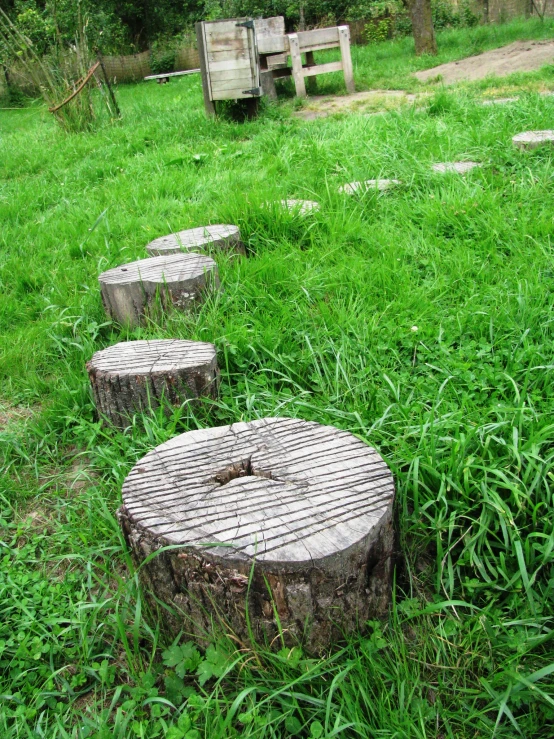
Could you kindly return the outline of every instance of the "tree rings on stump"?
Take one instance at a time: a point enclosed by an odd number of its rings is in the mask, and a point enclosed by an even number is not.
[[[554,145],[554,130],[544,130],[540,131],[531,131],[518,134],[512,138],[513,145],[521,149],[531,150],[547,144]]]
[[[384,191],[401,184],[400,180],[392,179],[372,179],[370,180],[353,182],[344,185],[339,188],[339,192],[345,194],[353,194],[358,192],[363,193],[374,190]]]
[[[181,310],[189,310],[201,298],[206,289],[220,287],[216,262],[209,257],[191,253],[153,257],[118,266],[99,275],[103,304],[108,315],[119,323],[134,326],[142,322],[146,311],[159,299],[161,307],[167,309],[172,306]]]
[[[216,397],[218,388],[219,376],[215,346],[209,343],[171,339],[167,340],[143,340],[122,342],[95,353],[87,366],[95,403],[99,414],[108,418],[111,423],[119,427],[125,427],[133,414],[157,407],[161,403],[178,406],[185,401],[203,396]]]
[[[210,225],[181,231],[155,239],[147,245],[146,249],[151,256],[156,256],[184,252],[193,252],[206,250],[210,251],[218,249],[225,250],[232,250],[244,254],[245,248],[241,241],[240,229],[233,225]]]
[[[482,167],[480,163],[469,161],[465,161],[461,162],[455,162],[437,163],[432,165],[432,170],[439,173],[446,173],[465,174],[475,168]]]
[[[184,630],[205,641],[215,622],[246,644],[249,640],[249,624],[255,638],[272,642],[280,631],[286,644],[302,643],[309,652],[325,653],[331,641],[386,613],[390,598],[394,538],[392,520],[394,485],[392,474],[378,453],[350,433],[316,423],[284,418],[270,418],[185,433],[157,447],[136,464],[123,485],[123,505],[118,515],[137,564],[147,561],[141,569],[147,591],[181,613],[167,619],[174,635]],[[162,548],[173,545],[177,547],[154,554]]]

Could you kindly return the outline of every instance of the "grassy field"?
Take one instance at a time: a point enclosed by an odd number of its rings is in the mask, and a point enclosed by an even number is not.
[[[529,92],[538,79],[547,86],[551,68],[507,82],[523,91],[518,103],[485,107],[478,104],[483,85],[437,91],[420,111],[409,107],[380,116],[351,115],[305,123],[290,118],[291,102],[265,108],[259,120],[243,124],[205,118],[198,78],[119,89],[123,123],[88,134],[63,135],[40,106],[0,113],[0,437],[3,473],[0,483],[0,735],[4,739],[157,739],[317,737],[412,739],[551,737],[554,733],[554,549],[553,294],[554,162],[549,147],[525,154],[512,148],[511,137],[522,130],[552,128],[554,99]],[[135,461],[153,446],[184,430],[274,415],[294,416],[346,428],[379,449],[396,476],[400,552],[391,616],[315,661],[297,649],[272,654],[261,646],[237,653],[216,634],[211,649],[169,648],[156,614],[147,613],[115,517],[123,480]],[[105,319],[96,280],[100,270],[146,255],[144,245],[158,235],[211,222],[239,224],[250,253],[246,259],[217,258],[224,289],[192,316],[169,314],[161,324],[126,333]],[[94,351],[124,338],[175,337],[212,341],[218,346],[223,390],[217,406],[139,418],[122,434],[103,428],[95,419],[84,365]],[[361,84],[409,87],[409,41],[400,41],[354,52]],[[446,34],[438,40],[450,56],[464,56],[472,39],[483,47],[553,31],[532,23]],[[381,176],[403,180],[400,189],[359,198],[338,195],[338,187],[348,181]],[[319,200],[321,212],[304,220],[265,211],[261,204],[284,196]],[[484,166],[465,177],[432,174],[433,161],[478,160]]]

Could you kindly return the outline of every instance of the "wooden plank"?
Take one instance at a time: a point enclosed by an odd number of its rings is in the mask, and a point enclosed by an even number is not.
[[[242,32],[234,37],[226,36],[216,37],[206,44],[208,53],[228,51],[233,51],[248,50],[249,46],[247,37],[244,29],[238,29]]]
[[[270,70],[279,69],[287,66],[288,62],[287,60],[288,54],[274,54],[266,57],[267,68]]]
[[[300,47],[302,54],[310,51],[314,51],[327,50],[339,47],[339,43],[337,40],[336,42],[332,42],[320,44],[309,44],[303,47]]]
[[[202,86],[205,109],[207,114],[207,115],[215,116],[215,107],[212,101],[209,78],[208,63],[205,50],[204,41],[204,24],[200,22],[195,24],[195,26],[199,56]]]
[[[245,90],[251,89],[251,85],[252,81],[250,75],[246,75],[242,79],[238,78],[227,80],[211,80],[212,94],[215,97],[212,99],[220,99],[216,96],[226,91],[233,91],[240,90],[241,94]],[[251,97],[251,95],[246,95],[246,97]]]
[[[151,75],[144,77],[144,81],[159,79],[167,78],[197,73],[201,72],[200,68],[195,68],[197,69],[186,70],[175,72],[156,75]]]
[[[287,35],[257,38],[258,50],[260,54],[268,54],[288,51],[289,45]]]
[[[289,34],[289,40],[290,52],[292,63],[292,74],[295,82],[296,94],[299,97],[307,97],[304,76],[302,66],[302,61],[297,34]]]
[[[251,84],[251,74],[249,69],[226,69],[222,70],[211,70],[210,76],[212,87],[218,86],[219,83],[223,81],[238,80],[248,80]]]
[[[331,62],[323,64],[308,67],[304,67],[302,71],[304,77],[310,77],[322,74],[333,72],[342,71],[342,62]]]
[[[349,93],[355,93],[355,86],[353,74],[353,70],[350,47],[350,31],[348,26],[346,25],[338,27],[342,62],[342,67],[344,72],[344,76],[346,88]]]
[[[247,60],[226,60],[210,62],[209,65],[209,69],[210,73],[232,69],[237,70],[251,70],[251,65],[250,60],[246,59]]]
[[[211,69],[212,63],[221,61],[230,62],[242,60],[243,61],[250,61],[250,54],[248,48],[237,50],[226,50],[211,52],[207,52],[207,59]]]
[[[243,93],[245,92],[243,91],[250,88],[242,86],[241,87],[234,89],[233,88],[229,89],[218,90],[214,89],[212,94],[214,100],[226,100],[247,99],[251,99],[254,97],[252,95]]]
[[[299,32],[297,34],[299,46],[303,50],[322,44],[338,43],[339,39],[339,34],[338,27],[330,27],[332,28],[317,29],[309,31]]]
[[[237,24],[245,22],[250,19],[244,17],[240,18],[211,21],[205,21],[204,24],[207,37],[209,34],[231,34],[236,30],[246,30],[243,28],[237,27]]]
[[[254,28],[258,42],[259,43],[260,39],[275,36],[284,36],[285,32],[285,22],[283,16],[277,16],[275,17],[254,19]]]

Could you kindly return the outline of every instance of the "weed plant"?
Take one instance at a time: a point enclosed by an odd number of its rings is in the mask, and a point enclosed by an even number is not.
[[[553,563],[553,265],[554,165],[549,147],[526,153],[512,148],[511,137],[522,130],[551,128],[554,99],[527,93],[511,105],[483,107],[472,91],[441,91],[421,110],[320,120],[307,124],[291,119],[286,107],[268,106],[258,120],[241,124],[204,117],[199,80],[188,77],[164,86],[133,86],[120,90],[123,125],[89,134],[62,134],[47,115],[13,111],[0,113],[0,267],[1,395],[0,736],[7,739],[157,739],[252,737],[459,739],[472,737],[550,737],[554,734]],[[122,482],[136,460],[158,443],[189,429],[277,415],[298,417],[348,429],[378,449],[395,472],[400,553],[390,617],[346,638],[318,660],[297,649],[272,651],[261,645],[239,650],[218,631],[205,651],[184,637],[171,644],[163,633],[163,614],[147,610],[115,518]],[[105,319],[96,276],[108,267],[145,256],[144,244],[159,235],[208,223],[239,224],[249,252],[247,259],[217,256],[223,289],[193,315],[169,314],[162,323],[126,333]],[[84,366],[93,352],[121,339],[177,337],[215,342],[222,371],[222,395],[216,404],[136,417],[123,433],[104,428],[95,417]],[[376,176],[399,178],[403,188],[357,197],[338,195],[340,184]],[[321,211],[301,220],[262,206],[287,196],[319,200]],[[484,165],[464,177],[431,173],[431,163],[468,158]]]

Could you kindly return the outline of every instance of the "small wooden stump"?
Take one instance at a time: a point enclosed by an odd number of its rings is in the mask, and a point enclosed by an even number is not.
[[[158,407],[161,402],[178,406],[186,400],[206,396],[216,398],[218,389],[219,377],[215,346],[209,343],[172,339],[168,340],[143,340],[122,342],[95,353],[86,365],[98,414],[106,417],[113,425],[124,428],[133,414]]]
[[[181,310],[190,310],[208,288],[219,288],[219,279],[216,263],[209,257],[191,253],[153,257],[118,266],[103,273],[99,276],[103,304],[108,315],[119,323],[135,326],[143,321],[145,313],[155,302],[158,297],[163,308],[168,309],[172,306]]]
[[[287,200],[276,201],[275,206],[286,210],[290,213],[295,216],[299,215],[302,216],[308,215],[310,213],[320,211],[320,204],[316,201],[293,199],[285,199]],[[274,204],[265,204],[268,206]]]
[[[512,138],[513,145],[520,149],[531,150],[547,144],[552,145],[554,144],[554,130],[544,130],[542,131],[531,131],[518,134]]]
[[[433,171],[440,173],[450,173],[465,174],[475,168],[482,167],[480,163],[469,161],[464,162],[455,162],[437,163],[432,166]]]
[[[233,250],[245,254],[245,249],[242,243],[239,228],[233,225],[211,225],[202,227],[185,230],[155,239],[147,245],[146,249],[151,256],[157,256],[185,252],[192,252],[221,249],[226,250]]]
[[[250,422],[189,432],[176,437],[151,451],[134,467],[124,483],[120,522],[137,564],[149,560],[141,569],[147,591],[182,613],[178,618],[167,617],[170,629],[175,635],[182,629],[205,641],[214,620],[245,643],[249,641],[247,619],[256,638],[272,642],[281,626],[285,643],[302,642],[309,652],[327,652],[330,641],[362,626],[367,619],[386,615],[390,598],[394,540],[392,517],[394,486],[392,474],[378,453],[350,433],[316,423],[284,418],[268,418]],[[153,553],[169,545],[179,546],[150,557]]]
[[[345,194],[354,194],[358,192],[364,193],[372,190],[383,191],[387,190],[393,187],[401,185],[401,181],[394,179],[369,179],[371,180],[353,182],[344,185],[339,188],[339,192]]]

